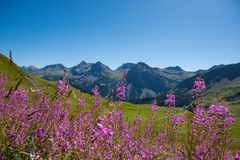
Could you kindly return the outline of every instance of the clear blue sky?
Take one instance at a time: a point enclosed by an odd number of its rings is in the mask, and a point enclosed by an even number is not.
[[[8,55],[8,50],[12,48],[14,61],[18,64],[27,66],[32,64],[38,67],[42,67],[48,64],[62,63],[68,67],[78,64],[83,60],[90,62],[100,61],[114,69],[123,63],[128,62],[135,62],[142,61],[154,67],[180,66],[186,70],[196,70],[201,68],[205,69],[215,64],[227,64],[240,62],[240,0],[63,0],[0,0],[0,52]]]

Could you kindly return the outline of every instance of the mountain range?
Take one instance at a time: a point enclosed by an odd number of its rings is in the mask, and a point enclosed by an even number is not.
[[[31,74],[39,76],[47,80],[57,80],[62,78],[65,70],[67,74],[67,79],[71,85],[86,92],[91,92],[91,89],[96,86],[100,89],[101,94],[106,97],[114,90],[116,85],[124,75],[127,86],[126,100],[136,103],[150,103],[156,96],[160,104],[164,103],[165,95],[169,90],[173,90],[176,94],[177,100],[177,105],[184,105],[188,103],[191,98],[193,83],[197,76],[201,75],[206,82],[207,90],[206,96],[208,97],[219,96],[226,101],[234,103],[239,103],[240,91],[240,63],[227,65],[215,65],[207,70],[187,71],[178,66],[163,68],[151,67],[144,62],[132,63],[125,63],[114,71],[100,62],[90,63],[83,61],[75,66],[68,68],[61,64],[48,65],[39,69],[33,66],[26,67],[22,67],[22,69]],[[228,90],[228,93],[224,92]]]
[[[62,78],[65,70],[67,74],[67,79],[71,85],[86,92],[90,92],[93,87],[97,86],[100,90],[101,94],[105,97],[114,90],[116,85],[121,79],[124,75],[127,85],[127,90],[126,99],[129,100],[143,98],[151,97],[155,97],[160,94],[162,94],[174,88],[178,84],[182,81],[197,74],[194,72],[189,72],[185,71],[178,66],[174,67],[168,67],[163,69],[157,68],[153,68],[142,62],[136,64],[132,63],[126,63],[119,67],[115,70],[111,70],[108,66],[105,65],[100,62],[92,63],[87,63],[83,61],[75,66],[68,68],[61,64],[48,65],[44,67],[39,69],[33,66],[26,67],[22,67],[23,70],[31,74],[39,76],[47,80],[58,80]]]

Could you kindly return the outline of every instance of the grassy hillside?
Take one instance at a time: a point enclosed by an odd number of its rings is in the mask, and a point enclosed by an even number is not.
[[[228,85],[230,86],[221,87],[220,89],[207,92],[206,99],[206,103],[209,104],[218,99],[220,99],[222,103],[227,104],[229,107],[232,113],[239,117],[240,115],[240,84],[239,84]]]
[[[0,55],[0,74],[4,74],[8,76],[9,82],[9,86],[15,87],[17,83],[19,83],[21,80],[20,87],[21,87],[28,90],[32,88],[33,89],[39,89],[43,90],[47,88],[48,87],[54,87],[54,83],[50,82],[47,81],[40,78],[34,77],[28,74],[23,71],[14,63],[10,64],[9,59],[3,55],[1,53]]]

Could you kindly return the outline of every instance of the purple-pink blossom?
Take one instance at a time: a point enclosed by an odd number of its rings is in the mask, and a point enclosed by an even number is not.
[[[142,118],[140,116],[136,115],[134,120],[134,124],[141,124],[142,122]]]
[[[35,133],[35,138],[39,138],[44,137],[45,133],[43,128],[41,128],[37,129],[37,131]]]
[[[205,124],[207,119],[205,109],[201,107],[197,107],[194,112],[194,118],[193,122],[199,124]]]
[[[169,92],[168,92],[166,96],[167,98],[165,101],[165,103],[168,107],[173,108],[175,107],[175,96],[173,92],[171,91]]]
[[[156,103],[152,103],[150,106],[150,110],[154,112],[158,112],[158,105]]]
[[[197,159],[200,160],[204,160],[204,157],[207,151],[206,149],[206,145],[205,144],[201,144],[201,145],[196,146],[196,151]]]
[[[94,87],[91,92],[93,92],[91,93],[95,96],[100,96],[100,95],[99,91],[97,87]]]
[[[224,125],[227,127],[234,124],[235,123],[235,119],[232,117],[228,117],[224,119]]]
[[[121,150],[121,146],[119,144],[115,147],[116,151],[120,151]]]
[[[186,117],[184,116],[179,115],[178,117],[178,115],[174,115],[173,117],[172,115],[171,122],[171,123],[177,125],[186,121]]]
[[[104,135],[107,136],[111,136],[109,137],[113,136],[114,132],[112,131],[111,127],[105,127],[100,123],[98,123],[97,126],[98,134]]]
[[[205,91],[206,89],[205,81],[201,78],[199,77],[198,76],[194,82],[193,89],[194,94],[195,93],[200,93]]]
[[[206,90],[206,88],[205,81],[201,78],[199,77],[198,76],[194,82],[193,88],[193,92],[195,97],[194,97],[196,100],[201,99],[204,97],[204,94]]]
[[[8,77],[5,75],[0,75],[0,85],[4,85],[8,83]]]
[[[125,99],[126,88],[126,84],[122,82],[119,82],[116,87],[117,87],[116,90],[116,98],[117,96],[119,100],[124,101]]]
[[[212,104],[209,109],[208,113],[210,116],[214,114],[217,114],[219,116],[225,116],[229,115],[229,111],[227,107],[220,103],[220,104],[215,105],[217,104]]]
[[[235,156],[235,160],[240,160],[240,150],[238,150]]]
[[[92,94],[94,95],[94,99],[93,106],[96,107],[100,106],[101,102],[101,96],[99,91],[97,87],[96,87],[92,89]]]
[[[84,106],[85,104],[85,100],[83,99],[78,99],[78,107],[80,108]]]
[[[68,91],[69,86],[68,85],[67,81],[61,80],[60,79],[57,83],[57,92],[58,96],[66,96]]]

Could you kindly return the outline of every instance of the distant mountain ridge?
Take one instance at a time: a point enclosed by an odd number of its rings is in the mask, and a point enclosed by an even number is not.
[[[88,63],[84,61],[75,66],[68,68],[61,64],[56,64],[48,65],[44,67],[39,69],[33,66],[27,67],[22,67],[22,69],[31,74],[40,76],[45,79],[50,80],[59,80],[64,75],[64,69],[67,73],[67,77],[70,84],[75,87],[83,90],[89,93],[93,87],[98,86],[103,96],[107,96],[114,90],[117,83],[122,77],[125,73],[126,78],[127,88],[127,100],[139,98],[154,97],[167,91],[174,88],[179,82],[196,74],[193,72],[189,72],[185,71],[178,66],[174,67],[168,67],[164,69],[151,67],[143,62],[138,62],[137,64],[131,63],[125,63],[121,66],[116,69],[117,70],[112,70],[107,66],[100,62],[92,63]]]
[[[184,71],[181,67],[177,66],[173,67],[167,67],[163,69],[166,70],[176,72],[184,72]]]
[[[155,97],[159,97],[159,102],[163,104],[166,92],[173,89],[176,94],[177,98],[177,105],[181,106],[187,104],[191,98],[192,92],[192,88],[195,78],[200,75],[205,79],[207,87],[207,96],[216,96],[217,93],[225,88],[230,93],[220,96],[226,100],[230,100],[236,103],[236,98],[240,93],[236,88],[236,86],[240,88],[240,63],[227,65],[215,65],[207,70],[199,70],[195,72],[184,71],[181,67],[177,66],[164,68],[151,67],[144,62],[132,63],[125,63],[115,70],[112,70],[107,66],[100,62],[90,63],[83,61],[75,66],[68,68],[61,64],[49,65],[39,69],[33,66],[27,67],[22,67],[23,70],[32,74],[40,76],[48,80],[56,80],[61,79],[65,69],[67,73],[67,79],[71,85],[87,92],[91,92],[92,87],[98,86],[102,95],[106,97],[114,90],[117,83],[122,77],[124,74],[127,85],[126,100],[137,103],[149,103]]]

